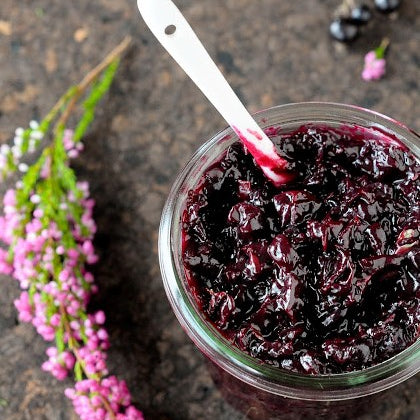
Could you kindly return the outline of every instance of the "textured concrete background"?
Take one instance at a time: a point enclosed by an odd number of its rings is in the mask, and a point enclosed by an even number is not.
[[[156,244],[160,211],[175,175],[191,154],[202,142],[226,124],[155,40],[139,17],[135,0],[74,0],[70,2],[45,0],[0,0],[0,143],[9,140],[15,128],[44,115],[69,84],[77,81],[128,33],[134,37],[134,45],[125,59],[110,93],[102,103],[97,118],[86,139],[86,150],[77,162],[79,174],[91,182],[93,195],[97,202],[96,217],[99,226],[96,243],[101,259],[95,270],[100,292],[91,305],[106,309],[112,346],[109,355],[110,371],[127,380],[137,404],[149,419],[166,420],[238,420],[244,418],[225,403],[213,384],[200,355],[178,325],[165,297],[158,268]],[[200,0],[179,0],[175,3],[181,8],[236,91],[251,111],[282,103],[315,100],[352,103],[386,113],[419,131],[420,1],[404,0],[398,16],[386,17],[377,15],[358,40],[349,47],[338,45],[329,39],[327,29],[332,13],[341,0]],[[0,397],[8,403],[0,408],[0,419],[71,420],[76,418],[62,391],[70,382],[59,383],[40,370],[46,346],[30,326],[17,324],[12,300],[18,296],[18,287],[11,279],[2,277],[0,299]],[[420,417],[420,381],[417,377],[398,387],[378,410],[359,419],[412,420]],[[391,39],[386,79],[375,83],[364,83],[360,77],[363,55],[386,35]]]

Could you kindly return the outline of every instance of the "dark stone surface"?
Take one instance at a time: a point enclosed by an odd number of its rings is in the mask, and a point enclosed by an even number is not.
[[[90,181],[93,195],[97,202],[96,214],[99,230],[96,241],[101,260],[95,271],[100,290],[91,305],[106,309],[112,345],[109,355],[110,371],[127,380],[135,401],[149,419],[166,420],[237,420],[245,418],[225,403],[212,383],[201,356],[181,329],[172,313],[161,285],[156,246],[160,211],[175,175],[191,154],[203,141],[225,126],[224,121],[155,40],[139,17],[135,0],[50,1],[46,0],[2,0],[0,10],[0,124],[0,143],[9,140],[15,128],[44,115],[69,84],[77,81],[128,33],[134,37],[134,45],[125,59],[110,93],[104,101],[86,140],[86,150],[76,164],[81,177]],[[377,16],[361,37],[349,47],[332,43],[327,34],[329,19],[340,0],[296,0],[292,1],[262,0],[178,0],[178,4],[224,71],[227,78],[251,111],[281,103],[314,100],[342,102],[361,105],[392,116],[416,130],[420,130],[419,97],[419,1],[405,0],[397,16]],[[17,284],[2,276],[0,300],[0,419],[72,420],[76,418],[62,391],[70,382],[59,383],[40,370],[46,346],[29,325],[17,325],[12,300],[18,296]],[[413,420],[420,417],[420,380],[418,376],[398,387],[375,412],[358,417],[363,420]],[[367,84],[360,79],[363,55],[387,34],[391,39],[387,77],[381,81]]]

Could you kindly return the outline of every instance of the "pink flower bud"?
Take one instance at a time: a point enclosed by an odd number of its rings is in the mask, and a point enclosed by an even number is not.
[[[100,310],[101,311],[96,312],[94,315],[95,322],[100,325],[103,325],[105,322],[106,317],[104,312]]]
[[[60,325],[61,320],[61,316],[59,314],[55,314],[51,316],[50,321],[50,325],[54,327],[56,327]]]
[[[56,357],[58,353],[57,348],[53,347],[48,347],[50,348],[47,348],[46,352],[47,356],[51,358]]]
[[[65,396],[70,399],[73,400],[75,398],[76,394],[75,390],[71,388],[66,388],[64,392]]]
[[[108,339],[108,334],[106,330],[102,328],[97,331],[97,335],[100,340],[104,341]]]
[[[44,213],[42,209],[40,208],[36,208],[33,213],[33,216],[38,219],[43,217]]]
[[[62,359],[67,369],[69,370],[73,368],[75,363],[75,359],[73,355],[69,352],[63,352],[62,355]]]
[[[68,157],[73,159],[78,157],[79,153],[80,152],[76,149],[70,149],[67,154],[68,154]]]
[[[7,190],[4,196],[3,201],[4,206],[10,206],[15,207],[16,203],[16,199],[15,190],[11,189],[10,189],[8,190]]]

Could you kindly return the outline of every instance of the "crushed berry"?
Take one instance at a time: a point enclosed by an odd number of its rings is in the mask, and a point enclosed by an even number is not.
[[[182,220],[183,240],[183,261],[188,283],[199,308],[224,336],[240,349],[263,362],[297,372],[311,374],[334,374],[363,369],[386,360],[413,344],[420,335],[420,249],[419,240],[420,210],[420,166],[410,151],[400,142],[381,133],[357,127],[336,128],[307,125],[290,134],[271,128],[269,134],[279,154],[289,162],[289,168],[296,175],[292,182],[276,188],[266,178],[240,143],[233,144],[203,175],[198,187],[189,192]]]

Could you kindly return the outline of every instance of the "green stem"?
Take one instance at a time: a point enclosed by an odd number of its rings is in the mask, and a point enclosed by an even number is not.
[[[47,132],[52,121],[56,118],[58,114],[70,99],[70,98],[74,96],[76,92],[76,87],[72,85],[67,91],[57,102],[49,112],[43,120],[40,125],[40,129],[43,133]]]
[[[127,49],[131,42],[131,37],[127,36],[120,44],[105,57],[103,61],[88,73],[79,84],[74,87],[74,94],[73,94],[61,116],[57,122],[54,129],[55,132],[64,128],[65,127],[70,116],[80,97],[84,94],[87,89],[109,65],[119,59],[122,53]]]
[[[383,39],[379,47],[375,49],[375,54],[377,59],[381,59],[384,58],[386,52],[389,46],[390,42],[389,37],[388,39],[387,37]]]

